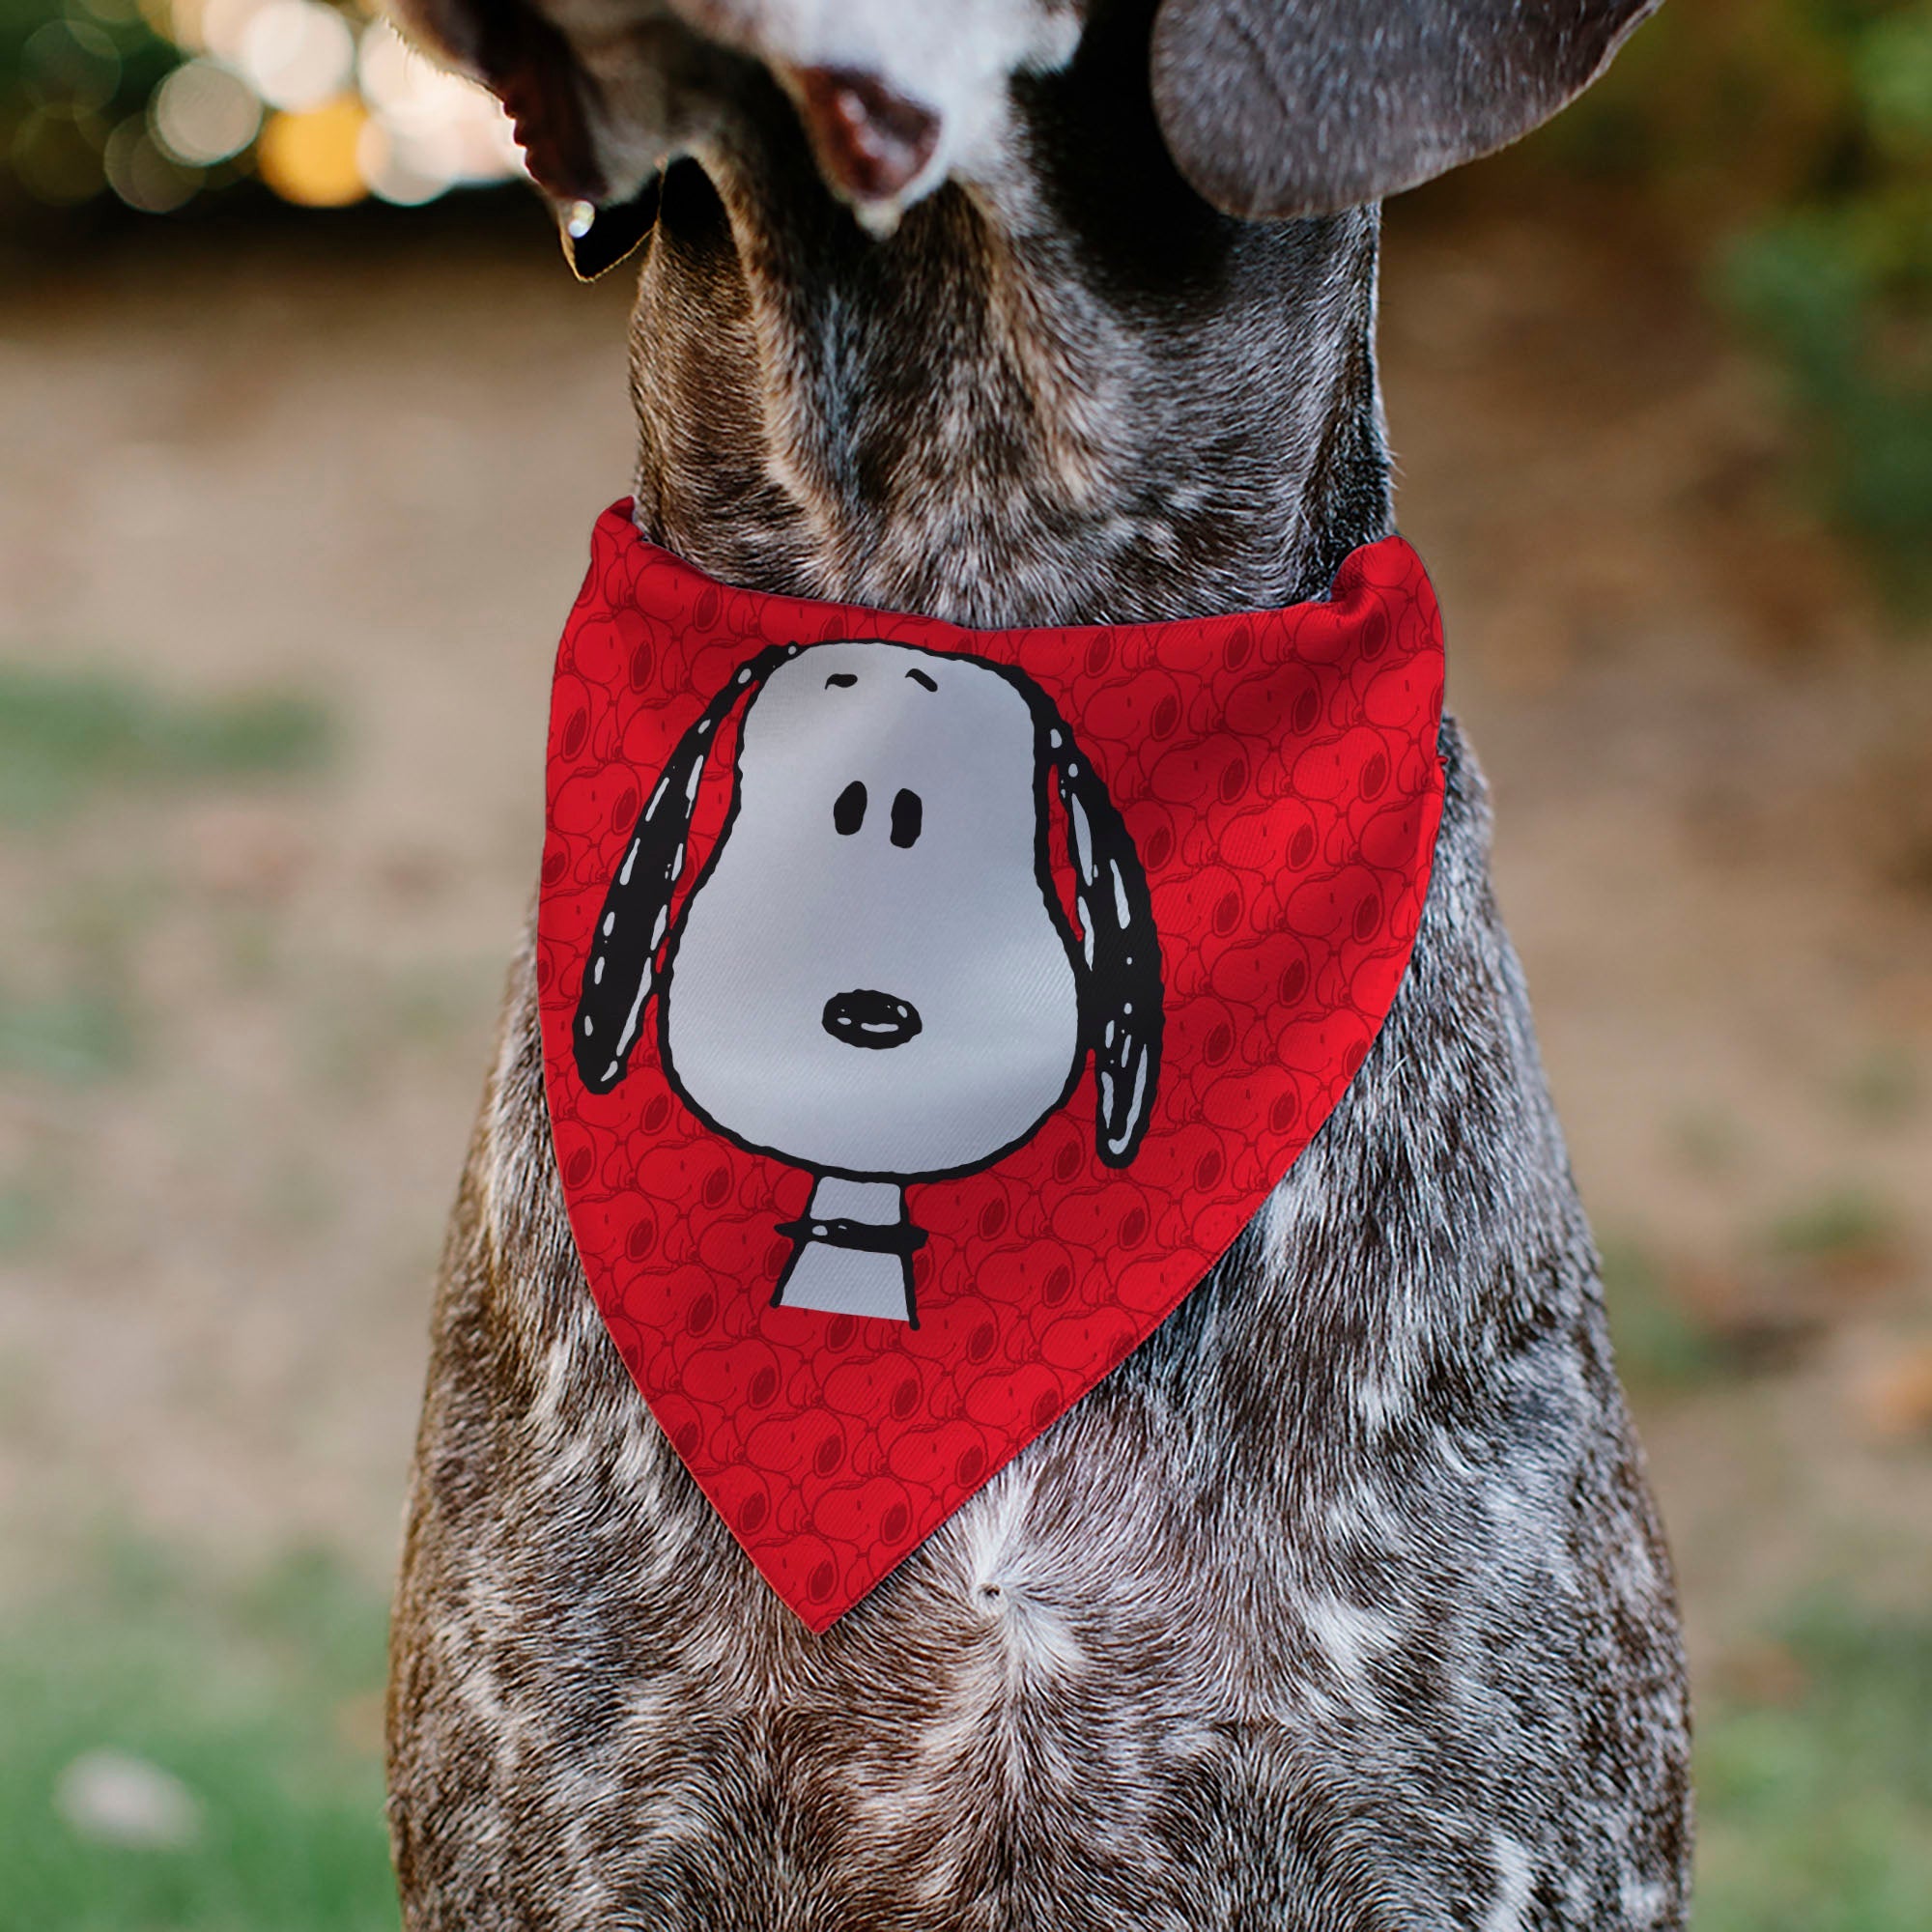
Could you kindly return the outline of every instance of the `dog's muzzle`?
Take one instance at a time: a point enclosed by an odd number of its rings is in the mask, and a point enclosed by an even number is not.
[[[923,1021],[914,1005],[875,990],[858,989],[836,995],[826,1003],[822,1016],[822,1028],[835,1038],[858,1047],[880,1049],[901,1045],[922,1032]]]

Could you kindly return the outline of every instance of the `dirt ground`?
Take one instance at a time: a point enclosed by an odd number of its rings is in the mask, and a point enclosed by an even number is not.
[[[66,801],[6,827],[0,974],[0,1596],[46,1586],[91,1537],[128,1530],[239,1570],[290,1547],[331,1548],[380,1588],[391,1567],[438,1247],[486,1060],[501,969],[535,877],[548,665],[596,511],[626,489],[622,282],[574,287],[532,213],[504,231],[316,223],[298,235],[152,243],[43,273],[0,300],[0,663],[206,706],[260,691],[298,695],[325,719],[332,751],[316,771],[78,779]],[[1847,555],[1810,522],[1777,428],[1770,384],[1700,312],[1686,275],[1619,225],[1404,209],[1390,233],[1382,337],[1404,526],[1429,561],[1448,614],[1452,691],[1495,785],[1498,887],[1525,963],[1577,1174],[1609,1260],[1613,1312],[1682,1572],[1700,1675],[1748,1669],[1771,1608],[1816,1588],[1923,1605],[1932,1564],[1932,653],[1900,638]]]

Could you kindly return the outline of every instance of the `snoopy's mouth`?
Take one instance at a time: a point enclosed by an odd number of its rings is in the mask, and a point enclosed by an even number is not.
[[[857,1047],[882,1049],[901,1045],[922,1032],[923,1023],[917,1009],[910,1003],[875,990],[857,989],[838,994],[827,1001],[822,1013],[822,1027],[834,1038]]]

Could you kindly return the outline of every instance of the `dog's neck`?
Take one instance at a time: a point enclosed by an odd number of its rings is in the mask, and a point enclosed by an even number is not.
[[[1374,210],[1269,227],[1223,221],[1175,179],[1146,115],[1121,114],[1115,77],[1075,71],[1022,91],[1023,161],[993,185],[949,186],[912,209],[890,239],[869,238],[825,191],[784,119],[708,174],[690,162],[671,169],[641,276],[632,348],[639,415],[638,519],[643,533],[723,580],[765,590],[855,601],[984,626],[1145,620],[1279,605],[1321,594],[1344,554],[1392,527],[1373,343],[1378,223]]]

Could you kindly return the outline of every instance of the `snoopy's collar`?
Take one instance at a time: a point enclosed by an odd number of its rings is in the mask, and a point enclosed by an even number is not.
[[[1218,1260],[1324,1121],[1370,1049],[1406,968],[1427,887],[1439,808],[1440,616],[1419,558],[1394,536],[1350,554],[1321,602],[1164,624],[999,631],[730,588],[639,538],[623,502],[598,520],[589,571],[558,650],[552,709],[537,972],[555,1160],[590,1293],[658,1423],[768,1582],[814,1630],[825,1630],[1154,1330]]]

